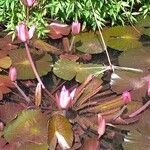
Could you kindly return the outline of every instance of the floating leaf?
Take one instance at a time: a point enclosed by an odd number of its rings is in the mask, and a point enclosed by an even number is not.
[[[81,150],[99,150],[100,148],[100,144],[98,140],[93,138],[88,139],[86,140],[81,148]]]
[[[145,28],[143,32],[143,34],[150,36],[150,26],[149,28]]]
[[[103,31],[103,33],[104,39],[107,45],[108,46],[115,49],[119,50],[124,51],[128,50],[142,47],[142,43],[139,41],[140,35],[133,27],[127,26],[115,26],[117,27],[105,28]]]
[[[77,35],[76,36],[75,41],[76,49],[82,52],[92,54],[97,54],[103,52],[103,50],[99,39],[98,34],[97,34],[93,32],[87,32],[85,33],[81,33]]]
[[[58,142],[62,148],[63,149],[67,149],[71,148],[73,141],[73,134],[71,125],[67,119],[63,116],[59,114],[56,114],[52,116],[49,122],[48,131],[48,139],[49,147],[51,150],[55,150],[56,144],[58,139]]]
[[[59,77],[64,79],[65,80],[69,80],[74,79],[72,78],[76,76],[76,81],[81,82],[82,82],[86,79],[88,75],[93,74],[98,74],[102,71],[101,70],[102,65],[100,64],[84,64],[80,63],[65,59],[61,59],[57,61],[54,65],[53,71],[55,75],[57,75]]]
[[[57,48],[56,47],[49,44],[39,39],[32,39],[30,42],[31,45],[36,48],[40,50],[41,50],[51,53],[56,54],[60,54],[63,52],[61,51]]]
[[[35,76],[32,69],[29,61],[27,57],[25,49],[19,49],[17,50],[12,51],[9,53],[11,60],[12,58],[12,64],[15,68],[16,66],[17,72],[17,79],[34,79],[35,77]],[[37,68],[37,70],[40,76],[46,75],[50,70],[51,72],[51,68],[50,65],[52,60],[50,56],[49,55],[44,53],[38,54],[38,52],[32,49],[31,52],[33,60],[34,61]]]
[[[138,68],[144,70],[144,71],[149,69],[150,67],[150,49],[146,47],[144,47],[140,49],[135,49],[131,51],[125,52],[122,53],[119,57],[119,65],[121,66],[134,68]]]
[[[10,57],[6,56],[7,57],[0,58],[0,68],[8,69],[11,65],[12,61],[11,61]]]
[[[0,97],[2,98],[2,95],[10,92],[12,90],[9,88],[14,87],[9,77],[4,75],[0,75],[0,94],[1,96]]]
[[[150,16],[148,14],[145,19],[144,17],[143,19],[143,16],[138,17],[137,22],[137,26],[142,27],[148,27],[146,28],[150,27]]]
[[[5,123],[7,123],[14,119],[16,117],[17,113],[23,110],[24,109],[25,109],[22,105],[15,103],[11,103],[13,102],[9,103],[11,102],[7,103],[3,104],[5,105],[0,105],[0,116],[1,120]]]
[[[20,113],[19,113],[17,118],[14,120],[6,124],[6,126],[4,129],[4,137],[9,143],[13,143],[16,142],[20,145],[27,143],[30,141],[31,143],[35,144],[35,143],[40,145],[48,143],[47,142],[47,122],[48,120],[46,115],[42,113],[38,110],[25,110]]]

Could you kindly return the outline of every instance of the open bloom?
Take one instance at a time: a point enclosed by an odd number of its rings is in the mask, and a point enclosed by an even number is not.
[[[74,103],[72,103],[76,90],[75,88],[70,94],[69,91],[65,88],[67,87],[63,86],[61,92],[60,91],[60,96],[58,97],[57,93],[56,96],[56,102],[58,107],[62,109],[66,109],[72,105]]]
[[[97,131],[99,135],[99,138],[105,133],[106,125],[105,119],[103,118],[101,114],[98,114],[98,127]]]
[[[17,26],[16,25],[17,34],[18,38],[23,42],[27,42],[26,41],[32,38],[35,30],[35,25],[33,25],[30,29],[29,31],[25,23],[23,22],[21,23]]]
[[[74,22],[73,22],[71,27],[72,29],[72,33],[75,34],[79,34],[81,25],[78,21]]]
[[[122,94],[122,99],[125,104],[129,104],[127,103],[131,102],[131,96],[130,92],[126,91],[125,90]]]
[[[148,82],[148,96],[150,96],[150,79]]]
[[[29,7],[30,7],[34,4],[36,0],[22,0],[23,4]]]
[[[17,78],[17,72],[15,67],[10,67],[9,71],[9,75],[10,79],[13,83],[14,80],[15,82]]]

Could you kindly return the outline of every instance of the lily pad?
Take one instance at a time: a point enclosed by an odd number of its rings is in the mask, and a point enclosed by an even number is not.
[[[150,67],[150,49],[147,47],[143,47],[140,49],[135,49],[131,51],[125,52],[122,53],[119,57],[119,65],[121,66],[135,68],[141,69],[145,71],[147,71]]]
[[[102,65],[100,64],[84,64],[76,62],[66,59],[59,59],[54,65],[53,71],[55,75],[56,75],[61,78],[65,80],[70,80],[74,78],[76,75],[76,81],[80,82],[80,83],[84,81],[88,76],[88,75],[92,74],[96,74],[100,73]]]
[[[81,33],[77,35],[76,36],[75,41],[76,49],[82,52],[91,54],[95,54],[102,53],[104,51],[101,45],[100,40],[98,34],[97,34],[93,32],[88,32],[84,33]]]
[[[141,36],[133,27],[129,26],[115,26],[117,27],[105,28],[104,27],[103,33],[104,39],[107,45],[108,46],[114,49],[120,50],[121,51],[125,51],[133,49],[142,47],[142,43],[139,40],[140,36]]]
[[[12,60],[12,64],[15,68],[16,66],[17,72],[17,79],[24,79],[22,80],[30,79],[34,79],[35,77],[35,76],[32,69],[29,61],[26,54],[26,50],[24,49],[16,49],[18,50],[11,51],[9,54],[9,55]],[[52,62],[52,59],[48,54],[42,53],[39,54],[38,52],[32,49],[31,50],[32,57],[38,72],[40,76],[46,75],[50,70],[51,72],[51,68],[50,66]]]
[[[7,57],[0,58],[0,68],[8,69],[11,65],[12,61],[11,61],[10,57],[6,56]]]
[[[20,145],[24,144],[30,141],[31,143],[35,144],[35,143],[40,145],[48,143],[47,142],[47,123],[48,119],[46,115],[40,112],[40,110],[25,110],[20,113],[19,113],[17,118],[14,120],[6,124],[6,126],[4,129],[4,137],[9,143],[13,143],[16,142]]]
[[[55,150],[56,145],[57,143],[57,139],[59,144],[62,148],[63,149],[67,149],[71,148],[73,141],[73,133],[71,125],[67,119],[63,116],[59,114],[54,114],[51,118],[49,122],[48,129],[48,141],[50,150]]]

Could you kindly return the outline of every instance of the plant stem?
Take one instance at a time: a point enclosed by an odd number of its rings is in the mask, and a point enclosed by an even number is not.
[[[29,21],[29,13],[30,9],[27,5],[26,10],[26,14],[27,24]]]
[[[75,39],[75,35],[73,35],[70,47],[69,46],[69,51],[70,53],[72,49],[74,44]]]
[[[28,103],[31,102],[31,101],[28,96],[27,97],[23,90],[19,87],[16,81],[14,82],[12,82],[18,90]]]
[[[146,103],[140,108],[131,114],[130,113],[129,117],[133,117],[139,114],[147,108],[150,104],[150,100]]]
[[[37,71],[34,63],[32,59],[32,56],[31,56],[27,42],[25,42],[25,46],[27,55],[30,63],[33,71],[35,75],[35,76],[40,84],[41,84],[42,88],[45,89],[45,87],[41,79],[40,78],[40,77]]]
[[[102,33],[97,20],[94,10],[92,3],[92,1],[90,0],[91,5],[94,17],[97,25],[100,36],[103,48],[106,53],[109,64],[109,65],[113,71],[114,71],[112,67],[112,65],[109,54],[107,48],[107,47],[104,40]]]

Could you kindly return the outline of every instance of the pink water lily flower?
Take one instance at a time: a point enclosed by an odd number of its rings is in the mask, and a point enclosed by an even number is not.
[[[131,96],[130,92],[126,91],[125,90],[122,94],[122,99],[124,103],[125,104],[129,104],[127,103],[131,102],[132,98],[131,100]]]
[[[34,4],[36,0],[22,0],[23,4],[29,7],[30,7]]]
[[[73,22],[71,27],[72,29],[72,34],[79,34],[81,25],[78,21],[74,22]]]
[[[101,114],[98,114],[98,127],[97,131],[99,135],[99,138],[105,133],[106,125],[105,119],[103,118]]]
[[[148,82],[148,96],[150,96],[150,79]]]
[[[65,86],[63,86],[60,93],[60,94],[59,98],[57,94],[56,95],[56,102],[58,107],[62,109],[66,109],[70,107],[71,105],[72,107],[73,101],[72,103],[76,90],[75,88],[71,93],[67,90]]]
[[[13,83],[14,80],[15,82],[17,78],[17,71],[15,67],[10,67],[9,71],[9,75],[10,79]]]
[[[18,38],[23,42],[27,42],[26,41],[32,38],[35,30],[35,25],[32,25],[32,26],[29,31],[25,23],[23,22],[21,23],[17,26],[16,25],[17,34]]]

